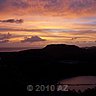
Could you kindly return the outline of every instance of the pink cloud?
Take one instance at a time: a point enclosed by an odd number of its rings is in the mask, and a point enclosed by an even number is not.
[[[28,16],[30,11],[30,14],[35,14],[50,15],[63,16],[67,16],[72,17],[72,15],[75,16],[75,15],[78,16],[96,15],[96,10],[95,12],[96,6],[96,0],[3,0],[5,1],[0,0],[1,1],[3,2],[1,4],[0,2],[1,9],[5,9],[2,11],[7,12],[9,10],[11,11],[8,13],[23,14],[28,13]],[[16,11],[13,10],[15,9]],[[5,10],[7,11],[4,11]]]

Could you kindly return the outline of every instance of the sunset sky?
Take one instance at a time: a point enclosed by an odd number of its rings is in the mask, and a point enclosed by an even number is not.
[[[96,44],[96,0],[0,0],[0,48],[5,47],[7,48],[12,47],[23,47],[40,48],[45,46],[49,44],[74,44],[80,46],[95,46]]]

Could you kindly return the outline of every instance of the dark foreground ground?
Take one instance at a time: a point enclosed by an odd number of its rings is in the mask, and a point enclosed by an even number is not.
[[[48,45],[48,46],[42,49],[36,49],[28,50],[17,52],[5,52],[0,53],[0,94],[1,92],[4,94],[13,94],[13,96],[16,95],[29,96],[96,96],[96,88],[95,88],[91,90],[86,90],[85,93],[81,93],[81,92],[78,93],[74,91],[63,92],[51,91],[38,92],[37,93],[35,89],[32,91],[31,92],[27,91],[27,86],[30,85],[36,86],[37,85],[45,85],[43,86],[50,85],[56,85],[58,81],[62,80],[63,79],[72,77],[77,76],[88,76],[86,75],[92,76],[96,76],[96,49],[95,47],[87,48],[80,48],[76,46],[72,45]]]

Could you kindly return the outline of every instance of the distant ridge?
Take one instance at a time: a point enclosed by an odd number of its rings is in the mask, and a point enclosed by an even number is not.
[[[23,56],[21,57],[30,58],[32,57],[41,59],[42,57],[42,60],[46,60],[47,58],[47,60],[51,59],[52,61],[55,60],[61,59],[63,60],[67,60],[65,59],[70,60],[74,60],[72,59],[77,60],[81,60],[79,61],[83,60],[87,60],[85,61],[92,60],[94,59],[95,61],[96,53],[96,49],[95,47],[93,48],[94,47],[90,48],[92,47],[86,48],[81,48],[75,45],[58,44],[49,44],[51,45],[47,45],[46,47],[39,49],[35,49],[23,50],[18,52],[20,56],[20,53],[22,53],[21,55]]]
[[[37,49],[32,49],[26,50],[28,49],[20,51],[23,52],[21,51],[25,52],[24,51],[30,52],[34,50],[41,50],[52,51],[50,50],[54,51],[58,51],[56,50],[60,51],[69,50],[67,51],[71,50],[69,51],[74,50],[76,51],[77,50],[83,49],[78,47],[79,46],[74,45],[60,44],[50,44],[44,47],[45,48]]]
[[[67,48],[75,48],[80,49],[78,46],[72,45],[60,44],[49,44],[51,45],[47,45],[44,49],[48,49],[55,48],[53,49],[62,48],[60,49]]]
[[[58,44],[57,44],[52,44],[48,45],[45,47],[41,49],[31,49],[19,51],[17,53],[13,52],[17,55],[13,55],[16,56],[13,58],[21,58],[23,61],[23,59],[30,60],[28,59],[37,61],[35,59],[41,60],[43,61],[47,61],[47,59],[49,63],[49,60],[57,62],[58,61],[63,60],[64,63],[66,59],[67,60],[75,60],[77,62],[78,60],[81,64],[81,60],[83,63],[83,61],[90,62],[88,61],[92,62],[92,65],[95,61],[96,63],[95,59],[96,61],[96,47],[82,48],[79,47],[75,45]],[[5,57],[5,55],[9,58],[12,58],[9,56],[14,56],[9,53],[10,54],[4,54],[6,55],[2,54],[0,53],[0,54],[4,56],[2,57]]]
[[[64,46],[62,47],[69,46],[73,46],[78,47],[76,45],[72,45],[62,44],[50,44],[45,47],[52,46]]]
[[[28,48],[30,47],[24,47],[20,48],[22,47],[18,48],[20,47],[12,48],[5,48],[7,47],[4,48],[0,48],[0,52],[30,52],[34,50],[53,50],[53,51],[57,50],[55,51],[60,50],[68,50],[68,49],[72,51],[72,50],[76,50],[74,51],[79,50],[83,50],[81,49],[89,51],[95,51],[96,53],[96,46],[86,47],[79,47],[75,45],[59,44],[50,44],[42,48],[41,46],[41,48],[37,47],[32,48],[34,47],[30,48],[32,47]]]
[[[96,66],[96,50],[91,49],[79,48],[79,47],[74,45],[58,44],[50,44],[52,45],[48,45],[44,48],[40,49],[35,49],[25,50],[17,52],[0,52],[0,73],[1,78],[0,79],[1,81],[0,86],[5,89],[5,86],[9,87],[10,85],[10,88],[14,89],[14,83],[16,91],[19,90],[19,92],[21,92],[21,88],[25,93],[26,84],[36,84],[34,85],[41,84],[45,84],[49,85],[52,84],[56,84],[60,81],[64,79],[74,77],[81,76],[96,76],[96,69],[95,64]],[[85,77],[82,77],[83,79],[80,77],[79,80],[83,81],[84,80],[86,81],[87,79],[91,80],[96,79],[96,77],[95,78],[95,79],[92,77],[86,79]],[[69,79],[70,82],[73,81],[78,81],[78,77],[74,79]],[[69,82],[65,81],[68,83],[69,83]],[[91,82],[93,82],[92,80]],[[81,81],[80,83],[82,83]],[[2,87],[1,85],[2,83]],[[7,89],[9,89],[8,87]]]

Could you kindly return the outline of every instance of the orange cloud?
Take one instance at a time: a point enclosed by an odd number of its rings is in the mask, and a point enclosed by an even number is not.
[[[92,41],[93,43],[96,39],[96,0],[0,0],[0,20],[4,20],[6,20],[3,22],[8,22],[6,23],[2,23],[2,21],[1,21],[0,26],[0,33],[8,34],[9,31],[12,35],[10,38],[6,38],[10,41],[8,41],[8,44],[12,44],[10,42],[18,42],[22,45],[20,42],[20,41],[24,39],[24,37],[27,37],[27,41],[29,40],[33,40],[32,36],[37,36],[41,38],[48,40],[43,43],[42,44],[42,40],[41,40],[38,45],[36,41],[36,43],[34,42],[31,44],[37,44],[39,47],[39,44],[43,45],[53,43],[62,43],[85,42],[85,41],[87,42]],[[25,21],[21,24],[20,22],[19,24],[15,23],[14,20],[18,20],[19,17]],[[14,22],[14,23],[8,23],[10,21],[10,18],[13,18],[13,20],[11,20],[11,22]],[[29,41],[24,43],[28,43],[29,45]],[[7,41],[0,41],[2,42],[6,42]],[[1,35],[1,40],[3,40]],[[8,46],[10,45],[5,45]]]
[[[23,15],[27,14],[25,15],[29,15],[29,13],[33,15],[41,15],[56,16],[72,17],[88,16],[92,15],[95,16],[96,14],[96,10],[95,12],[96,6],[96,0],[3,0],[5,1],[1,0],[0,1],[2,1],[2,3],[0,5],[0,13],[4,12],[3,13],[5,14],[8,13],[10,14]],[[17,11],[14,11],[15,10]]]

